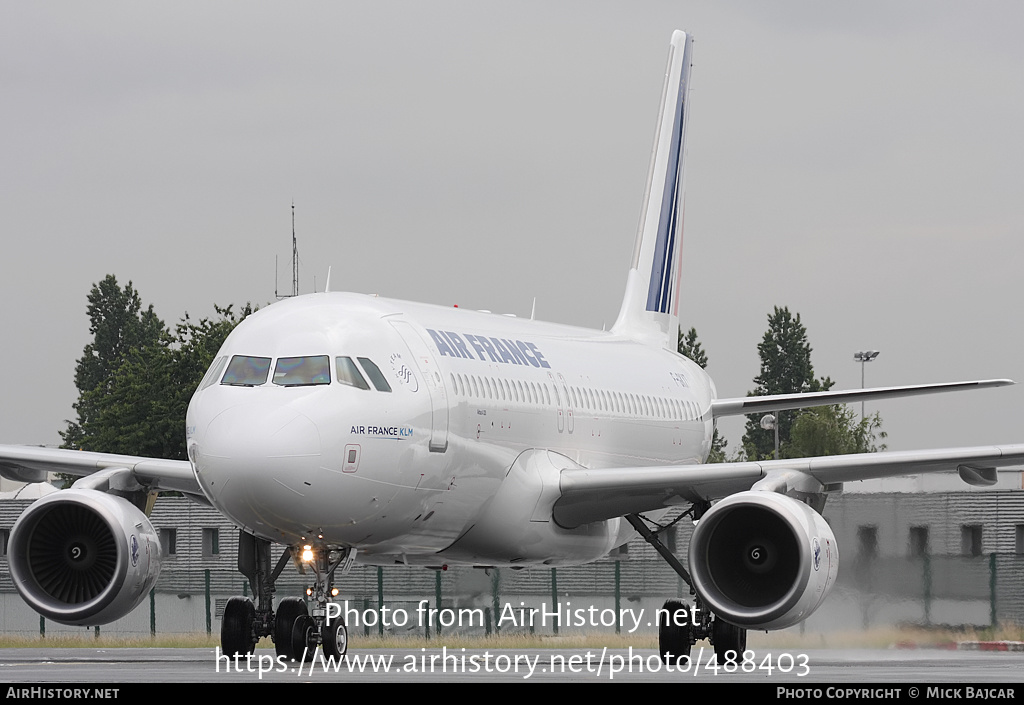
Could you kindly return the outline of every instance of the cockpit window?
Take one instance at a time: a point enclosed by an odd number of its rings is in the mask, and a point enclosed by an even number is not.
[[[227,356],[220,356],[211,365],[201,382],[198,388],[200,390],[207,388],[216,382],[219,376],[223,371],[227,360]]]
[[[274,384],[284,386],[302,386],[330,384],[329,356],[325,355],[319,356],[295,357],[278,358],[275,368],[273,379]]]
[[[234,355],[220,384],[235,386],[255,386],[264,384],[268,377],[271,358]]]
[[[391,392],[392,390],[390,386],[377,366],[372,360],[362,357],[357,357],[358,361],[365,371],[376,389],[382,392]]]
[[[336,372],[338,381],[343,384],[355,387],[359,389],[368,390],[369,386],[358,368],[350,357],[336,357]]]

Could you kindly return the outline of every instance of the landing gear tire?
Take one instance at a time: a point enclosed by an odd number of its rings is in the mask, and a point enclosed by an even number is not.
[[[659,630],[659,648],[663,661],[668,665],[684,665],[689,663],[692,641],[691,611],[687,604],[679,600],[667,600],[658,616]]]
[[[337,659],[345,655],[347,651],[348,641],[347,628],[343,619],[341,617],[328,621],[324,624],[323,641],[323,649],[326,657]]]
[[[713,625],[712,639],[718,664],[723,665],[730,661],[737,664],[742,662],[747,640],[747,630],[729,623],[716,616]]]
[[[221,645],[224,653],[230,656],[253,654],[257,640],[253,631],[253,627],[255,616],[255,608],[251,600],[241,597],[233,597],[228,600],[223,613],[221,629]]]
[[[314,655],[316,646],[315,635],[315,622],[309,615],[299,615],[294,621],[291,632],[292,659],[300,661],[311,660]]]
[[[301,650],[296,654],[293,649],[292,640],[292,629],[298,617],[309,615],[305,602],[300,598],[290,597],[281,601],[275,614],[274,625],[274,639],[276,654],[289,659],[301,658]]]

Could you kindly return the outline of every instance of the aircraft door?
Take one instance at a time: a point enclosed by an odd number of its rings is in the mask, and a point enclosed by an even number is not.
[[[574,416],[572,400],[567,384],[562,374],[558,373],[558,379],[561,385],[566,401],[566,414],[568,431],[571,435],[574,431]]]
[[[552,385],[555,396],[557,415],[557,426],[559,434],[564,432],[564,414],[562,400],[558,382],[557,383],[554,376],[551,372],[547,372],[548,376]]]
[[[449,413],[447,395],[440,368],[421,334],[409,322],[391,319],[391,323],[408,347],[428,393],[431,409],[431,433],[429,447],[430,452],[445,452],[448,444]]]

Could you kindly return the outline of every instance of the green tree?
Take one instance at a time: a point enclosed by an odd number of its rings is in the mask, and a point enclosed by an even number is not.
[[[191,397],[224,340],[234,327],[254,310],[247,304],[238,315],[230,307],[215,307],[216,317],[201,319],[197,324],[186,314],[170,334],[149,307],[143,313],[138,295],[130,284],[122,290],[111,275],[90,293],[90,319],[95,338],[86,348],[75,373],[80,395],[75,407],[79,414],[78,422],[68,422],[68,429],[62,433],[65,447],[102,452],[171,459],[187,459],[184,429],[185,414]]]
[[[688,332],[684,335],[681,328],[679,329],[677,350],[681,354],[698,364],[702,369],[706,369],[708,363],[708,359],[697,337],[697,333],[695,327],[691,327]]]
[[[793,424],[789,443],[784,447],[780,447],[780,455],[785,458],[809,457],[844,454],[875,452],[886,449],[885,443],[879,445],[878,440],[885,438],[887,434],[881,429],[881,416],[877,413],[859,421],[855,412],[845,405],[834,405],[808,408],[800,412]]]
[[[79,391],[79,399],[73,406],[77,414],[77,421],[67,421],[67,427],[61,434],[66,448],[83,448],[91,433],[91,427],[107,403],[117,372],[130,356],[142,353],[151,348],[165,346],[168,341],[168,333],[163,323],[154,313],[152,305],[144,309],[138,293],[130,282],[121,289],[114,275],[108,275],[99,283],[94,285],[88,296],[88,313],[93,340],[85,346],[82,357],[78,360],[75,373],[75,384]]]
[[[159,458],[182,459],[182,455],[175,452],[173,426],[184,426],[183,418],[172,419],[167,412],[168,402],[176,392],[173,382],[169,350],[167,344],[131,350],[122,363],[112,374],[108,382],[97,389],[85,392],[80,398],[94,410],[88,423],[84,425],[79,447],[85,450]]]
[[[747,396],[757,396],[824,391],[832,387],[833,383],[828,377],[815,378],[810,356],[812,350],[807,339],[807,332],[798,314],[794,317],[786,307],[776,307],[768,319],[769,326],[758,346],[761,363],[760,374],[753,379],[757,387]],[[774,431],[761,428],[760,423],[761,415],[750,415],[747,420],[743,444],[746,457],[752,460],[769,458],[774,454]],[[780,455],[784,454],[782,449],[789,443],[793,424],[799,412],[791,411],[782,411],[775,414],[779,431]]]
[[[703,369],[707,369],[708,359],[698,339],[695,327],[691,327],[685,335],[680,327],[678,337],[678,352],[698,364]],[[725,451],[728,442],[720,436],[716,427],[713,434],[711,450],[707,459],[708,463],[716,463],[725,462],[726,458]]]

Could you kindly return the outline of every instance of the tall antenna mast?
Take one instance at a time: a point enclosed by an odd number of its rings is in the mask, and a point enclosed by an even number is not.
[[[299,278],[299,262],[296,233],[295,228],[295,207],[293,201],[291,205],[292,233],[292,289],[291,294],[280,294],[277,289],[277,283],[278,279],[277,270],[277,257],[275,257],[275,298],[280,299],[298,296]]]
[[[291,206],[292,214],[292,271],[293,275],[292,292],[292,296],[298,296],[299,277],[298,272],[298,258],[297,241],[295,231],[295,207],[293,201]]]

